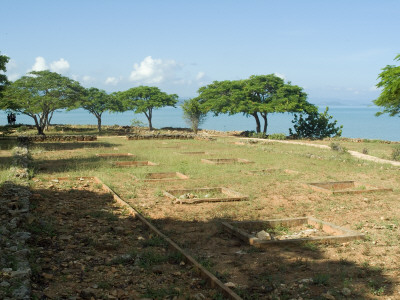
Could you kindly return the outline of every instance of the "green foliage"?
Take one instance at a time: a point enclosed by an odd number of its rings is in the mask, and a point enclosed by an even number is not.
[[[202,106],[204,111],[210,111],[217,115],[221,113],[231,115],[241,113],[245,115],[254,117],[256,124],[256,133],[262,132],[266,135],[268,124],[268,113],[299,112],[315,110],[315,107],[306,100],[307,96],[300,87],[286,83],[279,77],[273,74],[265,75],[252,76],[248,79],[244,80],[227,81],[214,81],[212,84],[202,87],[198,90],[199,94],[198,99]],[[264,121],[263,131],[261,130],[260,116]]]
[[[293,135],[299,138],[305,138],[322,139],[326,137],[339,136],[341,135],[343,126],[336,127],[337,121],[329,122],[333,117],[328,114],[329,109],[327,106],[323,114],[316,111],[308,112],[305,117],[303,114],[298,115],[294,114],[294,120],[292,121],[295,132],[289,129],[290,135]]]
[[[268,139],[280,140],[284,140],[286,139],[286,135],[283,133],[273,133],[275,134],[270,134],[268,137]]]
[[[21,113],[33,118],[39,134],[43,134],[45,127],[49,124],[54,111],[65,108],[74,107],[79,98],[83,95],[84,90],[79,83],[57,73],[48,71],[33,71],[28,74],[31,76],[24,76],[14,82],[7,87],[4,92],[4,97],[0,99],[0,109],[7,109]]]
[[[375,105],[382,107],[383,111],[377,113],[376,115],[378,116],[382,114],[387,113],[391,116],[399,115],[400,111],[400,66],[388,65],[384,67],[378,77],[380,81],[376,86],[383,89],[380,95],[377,99],[373,101]],[[400,61],[400,54],[398,54],[394,60]]]
[[[145,123],[135,118],[131,119],[131,126],[134,127],[144,127],[145,125]]]
[[[325,286],[329,285],[329,281],[330,277],[329,274],[316,274],[313,278],[313,283],[316,285],[325,285]]]
[[[118,110],[123,111],[127,111],[132,110],[136,113],[144,113],[149,123],[149,129],[152,130],[152,120],[153,110],[159,108],[167,106],[172,106],[174,107],[178,100],[178,96],[175,94],[169,94],[162,92],[158,87],[139,86],[128,90],[123,92],[119,92],[115,94],[117,100],[120,104]]]
[[[4,55],[0,55],[0,71],[5,72],[7,71],[6,66],[10,58]],[[6,75],[1,73],[0,74],[0,96],[1,98],[1,94],[5,87],[9,82]]]
[[[400,161],[400,148],[398,145],[397,147],[393,147],[393,149],[391,155],[391,159],[396,161]]]
[[[88,111],[96,117],[98,122],[98,131],[101,132],[101,120],[102,114],[106,111],[111,110],[113,107],[112,96],[106,93],[106,91],[97,89],[97,88],[92,87],[85,90],[84,97],[81,97],[78,106]]]
[[[193,98],[191,99],[185,100],[183,104],[182,105],[183,113],[183,117],[184,119],[194,132],[196,135],[200,125],[204,122],[207,114],[207,112],[204,112],[202,109],[198,99],[197,98]]]

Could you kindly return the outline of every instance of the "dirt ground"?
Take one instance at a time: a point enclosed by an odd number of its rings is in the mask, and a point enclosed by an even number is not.
[[[161,171],[169,165],[175,164],[173,171],[179,171],[191,176],[189,180],[165,182],[143,182],[132,179],[136,171],[111,167],[111,160],[85,159],[82,155],[93,157],[98,150],[93,144],[87,148],[68,146],[65,153],[48,149],[33,156],[37,163],[38,181],[34,183],[34,188],[37,218],[34,222],[51,220],[56,232],[52,237],[47,231],[39,230],[32,244],[38,248],[36,277],[34,291],[39,298],[67,298],[69,294],[80,298],[139,299],[145,297],[152,299],[203,299],[220,299],[220,295],[206,286],[188,266],[184,265],[138,222],[127,217],[113,205],[109,195],[102,193],[93,183],[84,181],[75,183],[53,182],[47,176],[81,172],[80,166],[87,166],[88,172],[103,177],[121,197],[142,213],[158,228],[188,252],[244,299],[400,299],[399,200],[399,174],[397,169],[384,169],[377,165],[365,165],[350,158],[335,157],[318,149],[299,150],[288,145],[258,148],[244,144],[198,142],[194,145],[187,142],[128,142],[109,139],[102,142],[103,151],[136,153],[139,159],[161,162],[160,166],[146,169]],[[272,246],[261,249],[245,244],[224,230],[220,221],[262,220],[309,215],[366,234],[366,240],[325,245],[306,243],[288,246]],[[252,194],[249,200],[229,203],[174,204],[162,195],[161,190],[183,188],[195,183],[199,186],[214,186],[225,179],[229,188]],[[394,186],[395,191],[390,194],[383,193],[348,195],[329,195],[308,190],[298,182],[314,182],[318,178],[330,180],[341,170],[359,181],[373,180]],[[243,151],[240,157],[256,160],[255,166],[232,166],[227,173],[214,174],[200,163],[191,169],[189,165],[194,158],[179,158],[179,165],[173,161],[175,148],[176,143],[186,151],[214,151],[214,158],[219,151]],[[261,156],[265,160],[272,156],[270,164],[279,159],[278,165],[296,171],[292,174],[262,175],[245,175],[240,171],[270,167],[257,162]],[[152,252],[150,267],[140,259]],[[156,145],[165,148],[157,152],[150,152]],[[289,161],[292,155],[298,156],[298,161]],[[338,169],[329,170],[328,163]],[[123,256],[132,250],[135,255]],[[101,164],[108,167],[101,170]]]
[[[217,292],[206,287],[204,280],[200,278],[191,265],[187,265],[179,253],[171,252],[164,241],[150,232],[140,221],[129,216],[115,204],[111,195],[102,191],[100,186],[91,180],[58,181],[53,179],[48,181],[34,180],[32,203],[34,207],[33,214],[27,229],[34,233],[29,245],[34,249],[31,264],[33,271],[32,281],[33,299],[139,299],[143,298],[172,299],[210,299],[218,296]]]

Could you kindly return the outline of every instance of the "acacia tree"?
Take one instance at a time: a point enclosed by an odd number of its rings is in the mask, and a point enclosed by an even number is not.
[[[84,96],[80,100],[77,107],[81,107],[88,111],[92,114],[97,118],[97,122],[98,132],[101,133],[102,115],[106,110],[111,110],[114,108],[113,105],[112,96],[105,91],[97,88],[92,87],[85,90]]]
[[[0,55],[0,72],[5,72],[7,71],[6,66],[10,58],[4,55]],[[6,75],[1,73],[0,74],[0,98],[5,87],[9,82]]]
[[[183,115],[184,120],[186,121],[188,125],[190,125],[194,133],[197,134],[199,126],[204,122],[206,117],[207,113],[203,111],[199,102],[197,98],[193,98],[191,99],[185,100],[182,105]]]
[[[203,106],[217,115],[220,113],[234,114],[239,113],[254,117],[256,124],[256,129],[257,133],[261,133],[261,126],[260,117],[264,120],[264,124],[262,132],[266,135],[268,126],[268,114],[273,113],[296,112],[311,111],[316,110],[315,106],[306,101],[307,96],[305,92],[299,87],[290,83],[284,83],[284,80],[273,74],[268,75],[254,75],[245,80],[215,82],[199,89],[199,98]]]
[[[400,66],[391,65],[387,65],[382,71],[379,75],[380,81],[376,86],[383,89],[378,99],[373,101],[375,105],[383,107],[383,111],[377,113],[376,115],[378,116],[384,113],[388,113],[390,116],[394,116],[400,114]],[[400,54],[395,57],[395,60],[400,61]]]
[[[52,114],[58,109],[68,108],[74,106],[79,97],[83,95],[83,89],[78,82],[70,79],[57,73],[46,70],[47,71],[31,71],[28,76],[24,76],[9,85],[4,92],[4,96],[0,101],[0,108],[11,110],[33,117],[38,134],[43,134],[46,127],[50,121]]]
[[[153,110],[159,108],[167,106],[172,106],[174,107],[178,100],[178,95],[174,94],[168,94],[162,91],[156,87],[141,86],[133,88],[126,91],[116,93],[117,98],[121,102],[122,106],[122,111],[127,111],[132,110],[136,113],[144,113],[148,121],[149,126],[149,130],[153,130],[152,122]]]

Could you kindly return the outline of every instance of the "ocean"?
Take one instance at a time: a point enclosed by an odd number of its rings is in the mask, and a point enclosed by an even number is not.
[[[393,141],[400,141],[400,118],[383,115],[376,117],[375,114],[380,109],[376,107],[354,106],[331,106],[328,113],[333,116],[333,120],[337,120],[339,125],[343,125],[343,129],[342,136],[352,138],[379,139]],[[206,120],[200,127],[204,129],[227,131],[255,130],[255,122],[253,117],[247,117],[241,114],[231,116],[225,115],[214,116],[210,113]],[[181,108],[166,107],[153,111],[153,128],[172,127],[188,127],[182,117],[183,114]],[[51,124],[92,125],[97,125],[97,119],[86,111],[82,109],[69,111],[61,110],[54,113]],[[147,126],[147,120],[144,114],[136,114],[131,111],[122,113],[104,113],[102,119],[102,125],[120,125],[122,126],[131,125],[132,118],[142,122]],[[268,129],[268,134],[275,133],[289,133],[289,128],[293,128],[292,122],[293,118],[292,114],[284,113],[286,114],[270,114],[268,120],[269,124]],[[33,118],[23,115],[17,115],[17,124],[34,124]],[[4,111],[0,111],[0,125],[7,125],[7,115]],[[320,111],[324,111],[325,107],[320,107]]]

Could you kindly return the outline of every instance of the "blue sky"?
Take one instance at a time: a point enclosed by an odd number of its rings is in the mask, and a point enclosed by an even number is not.
[[[66,0],[62,1],[2,0],[0,24],[0,51],[11,58],[7,73],[11,80],[15,80],[30,70],[50,69],[77,80],[85,87],[95,86],[109,92],[125,90],[138,85],[158,86],[164,91],[184,97],[196,97],[198,88],[215,80],[247,79],[250,75],[275,73],[304,88],[311,103],[326,104],[369,105],[380,93],[375,87],[380,70],[387,64],[394,64],[393,58],[400,52],[400,40],[398,36],[400,25],[400,1],[337,0],[333,1],[267,1],[229,1],[225,0],[179,1]]]

